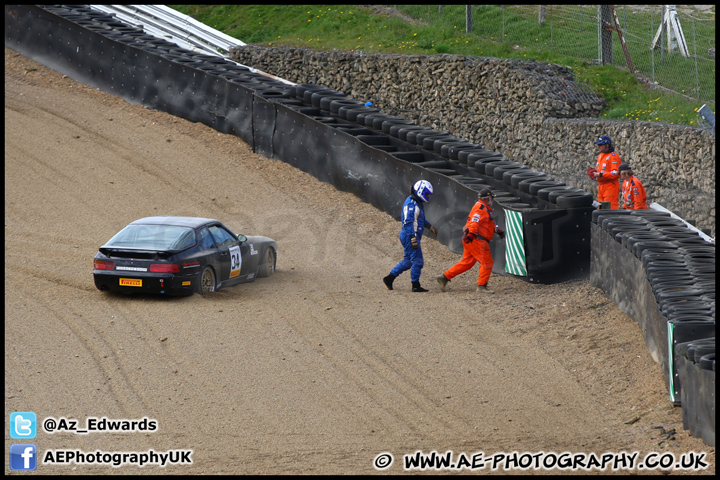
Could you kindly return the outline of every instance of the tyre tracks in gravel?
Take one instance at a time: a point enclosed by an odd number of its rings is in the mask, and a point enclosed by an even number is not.
[[[89,163],[84,159],[78,159],[57,168],[54,155],[44,160],[23,152],[28,168],[32,168],[35,174],[46,179],[51,186],[61,191],[71,188],[79,193],[78,197],[87,196],[88,190],[87,179],[92,178],[105,187],[106,201],[110,206],[113,202],[127,204],[132,200],[132,195],[141,195],[155,199],[155,204],[162,204],[167,201],[164,191],[168,189],[182,193],[186,200],[194,203],[207,199],[208,189],[196,181],[197,176],[186,172],[178,172],[172,158],[147,158],[143,147],[129,138],[129,144],[120,144],[98,130],[82,124],[67,116],[61,115],[46,108],[42,110],[55,117],[52,122],[62,127],[72,124],[75,128],[65,128],[45,134],[58,139],[56,149],[61,150],[71,150],[80,147],[72,144],[82,143],[94,145],[93,161]],[[15,128],[28,128],[34,119],[25,119],[11,118]],[[139,183],[132,180],[150,177],[152,188],[138,191]],[[108,122],[107,128],[112,128],[112,123]],[[162,138],[162,132],[157,131],[158,136]],[[143,125],[138,128],[148,128]]]
[[[49,127],[38,135],[55,139],[51,154],[34,155],[25,147],[13,156],[24,157],[25,168],[32,170],[32,178],[40,177],[46,179],[52,198],[70,189],[78,193],[77,198],[97,196],[97,185],[103,185],[101,202],[109,208],[133,203],[138,195],[144,196],[157,212],[159,206],[172,205],[183,210],[195,210],[187,215],[198,215],[198,208],[187,207],[196,204],[208,215],[225,218],[243,214],[239,202],[229,200],[234,193],[234,179],[238,173],[231,157],[206,148],[206,143],[197,143],[199,149],[191,149],[197,156],[189,158],[172,148],[172,141],[179,139],[187,140],[189,136],[178,134],[173,122],[192,123],[173,117],[169,123],[163,113],[147,110],[145,116],[133,115],[139,132],[146,131],[141,136],[118,139],[113,134],[113,117],[118,110],[108,105],[100,120],[93,122],[83,118],[82,111],[54,108],[51,104],[34,101],[28,105],[10,98],[6,102],[6,137],[21,135],[21,131],[31,131],[35,123],[40,122]],[[92,159],[78,158],[65,152],[93,150]],[[225,172],[219,179],[207,172]],[[62,165],[57,165],[56,159],[64,156]],[[78,95],[77,89],[72,89],[67,94]]]
[[[523,412],[536,411],[543,402],[550,412],[564,402],[561,409],[574,410],[564,421],[572,423],[583,417],[581,408],[566,401],[576,395],[582,397],[572,379],[548,379],[548,372],[557,373],[558,365],[547,359],[537,346],[514,340],[509,343],[502,341],[506,333],[488,324],[474,324],[463,332],[463,319],[475,318],[482,301],[458,301],[457,297],[434,292],[419,296],[399,289],[390,293],[381,284],[377,271],[337,255],[331,256],[320,267],[312,262],[295,268],[293,283],[299,283],[310,287],[293,294],[299,301],[291,302],[298,310],[284,317],[296,333],[289,338],[303,338],[304,348],[322,355],[336,377],[332,385],[350,385],[357,393],[350,395],[368,418],[377,418],[390,436],[419,439],[457,436],[467,438],[476,435],[485,437],[493,430],[507,436],[512,417],[524,430],[543,416],[530,419]],[[491,379],[504,378],[506,383],[502,382],[503,397],[517,387],[516,397],[526,395],[529,404],[519,408],[509,407],[507,411],[497,397],[498,386]],[[378,249],[372,239],[366,239],[355,254],[361,259]],[[519,361],[535,366],[517,377],[511,366]],[[552,389],[560,385],[566,398],[563,402],[551,402]],[[602,427],[593,420],[585,418],[588,422],[579,431],[596,431]],[[503,419],[489,427],[477,420],[489,416]],[[551,428],[537,428],[552,437],[556,425]],[[354,279],[339,286],[335,278]],[[366,314],[355,317],[352,313],[361,310]],[[540,392],[537,397],[520,392]],[[519,437],[527,438],[527,434],[517,431]]]

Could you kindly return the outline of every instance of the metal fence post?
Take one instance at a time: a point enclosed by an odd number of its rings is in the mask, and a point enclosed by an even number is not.
[[[551,32],[550,44],[552,49],[554,46],[553,40],[554,40],[553,36],[553,32],[552,9],[552,4],[550,7],[550,34]]]
[[[599,22],[601,47],[600,54],[601,52],[600,62],[604,65],[613,63],[612,36],[612,32],[609,28],[614,23],[612,14],[610,10],[610,5],[599,5]]]
[[[692,23],[693,31],[693,35],[694,59],[696,78],[697,97],[700,98],[699,70],[698,69],[697,45],[696,34],[695,19],[694,12],[691,12]]]
[[[598,48],[597,59],[599,63],[602,58],[602,31],[601,10],[601,6],[598,5],[597,16],[597,21],[598,43]]]
[[[651,58],[651,69],[652,73],[651,78],[654,83],[655,80],[655,72],[654,53],[654,49],[651,44],[650,52]],[[650,32],[652,38],[653,30],[654,32],[653,26],[654,10],[651,5],[650,9],[651,13],[650,28]]]
[[[502,17],[502,30],[501,34],[503,39],[505,38],[505,33],[504,35],[505,27],[505,12],[504,5],[501,5]]]

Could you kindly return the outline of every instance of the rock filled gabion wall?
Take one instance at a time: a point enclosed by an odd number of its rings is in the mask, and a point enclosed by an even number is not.
[[[419,125],[429,126],[501,153],[509,159],[546,173],[569,184],[597,195],[597,183],[589,180],[585,172],[588,166],[594,166],[598,153],[593,141],[601,135],[610,135],[622,160],[631,164],[636,174],[645,185],[649,202],[657,202],[715,237],[715,137],[703,129],[648,122],[626,122],[598,119],[605,102],[582,84],[573,81],[574,76],[568,68],[548,63],[453,55],[426,56],[381,54],[368,55],[363,53],[249,45],[232,49],[231,58],[239,63],[276,75],[292,82],[322,85],[360,101],[372,101],[382,112],[412,120]]]

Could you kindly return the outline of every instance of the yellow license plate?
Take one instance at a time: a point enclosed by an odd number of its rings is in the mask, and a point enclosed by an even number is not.
[[[121,286],[142,287],[142,280],[140,279],[134,279],[120,278],[119,281],[119,285]]]

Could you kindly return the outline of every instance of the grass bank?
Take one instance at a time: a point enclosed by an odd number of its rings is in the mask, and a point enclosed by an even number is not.
[[[288,46],[329,50],[337,49],[370,53],[431,54],[453,54],[544,61],[569,67],[575,74],[577,80],[587,84],[608,102],[600,118],[623,120],[638,120],[697,126],[697,110],[703,102],[694,101],[685,96],[644,85],[628,72],[614,67],[557,55],[537,42],[536,25],[521,26],[520,31],[527,31],[527,40],[514,45],[479,38],[474,35],[464,33],[464,21],[450,18],[443,22],[424,22],[409,15],[388,15],[386,11],[369,6],[343,5],[170,5],[180,12],[191,15],[199,21],[246,43],[273,46]],[[402,13],[401,5],[395,13]]]

